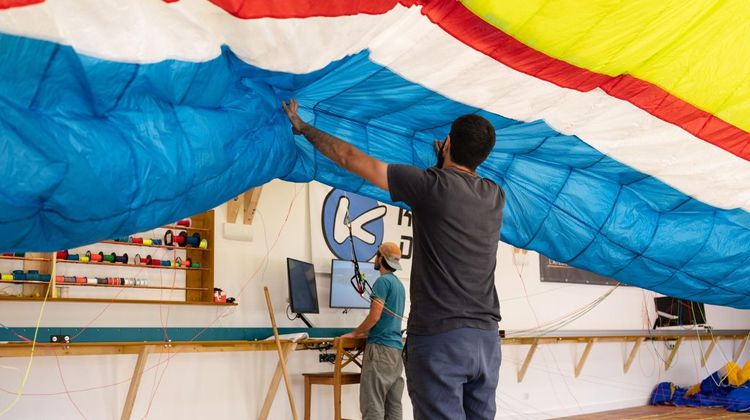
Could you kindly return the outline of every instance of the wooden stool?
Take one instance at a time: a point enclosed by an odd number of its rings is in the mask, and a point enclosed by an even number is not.
[[[336,359],[334,365],[334,371],[330,372],[307,373],[303,373],[305,390],[305,409],[304,420],[310,420],[311,404],[311,389],[312,385],[328,385],[333,386],[334,394],[334,406],[335,420],[342,420],[341,413],[341,385],[359,384],[361,373],[357,372],[342,372],[342,368],[352,362],[361,367],[361,363],[357,359],[361,354],[366,340],[359,339],[341,338],[336,338],[333,344],[336,351]]]

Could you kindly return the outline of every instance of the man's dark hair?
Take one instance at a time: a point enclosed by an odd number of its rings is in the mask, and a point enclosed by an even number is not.
[[[495,130],[491,123],[485,118],[475,114],[467,114],[456,119],[451,126],[450,135],[451,143],[450,154],[453,161],[458,164],[473,170],[481,164],[487,157],[494,146],[495,142]]]

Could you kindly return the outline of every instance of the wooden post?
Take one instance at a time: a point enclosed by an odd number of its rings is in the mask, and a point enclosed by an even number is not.
[[[679,337],[675,343],[668,358],[665,363],[665,371],[669,369],[683,340],[684,340],[684,337]]]
[[[144,345],[139,353],[131,380],[123,411],[122,410],[121,420],[130,420],[132,412],[137,395],[138,390],[150,349],[150,346]]]
[[[624,366],[624,373],[627,374],[632,364],[639,349],[645,338],[644,337],[640,337],[636,339],[636,340],[632,349],[631,350]]]
[[[708,348],[704,354],[703,355],[702,360],[701,367],[705,367],[706,364],[711,354],[717,343],[716,339],[713,337],[711,337],[711,342]]]
[[[538,339],[535,339],[532,344],[522,365],[521,368],[517,374],[517,382],[521,383],[523,379],[530,364],[532,358],[535,352],[538,345]]]
[[[244,193],[244,206],[245,204],[243,223],[248,225],[252,225],[253,220],[254,216],[260,197],[262,190],[262,186],[259,186],[248,191]]]
[[[276,345],[279,357],[279,363],[281,367],[284,380],[288,396],[293,418],[294,420],[298,420],[297,412],[292,393],[291,384],[289,378],[284,354],[279,337],[269,291],[267,287],[264,287],[264,292],[274,335]]]
[[[258,419],[261,420],[266,420],[268,416],[279,385],[282,377],[282,373],[281,360],[278,360],[274,375],[270,384]],[[296,345],[295,343],[291,342],[285,345],[284,350],[284,358],[286,360],[291,352],[295,349]]]
[[[575,370],[575,377],[579,376],[582,370],[582,369],[586,362],[594,343],[596,339],[592,338],[587,341],[587,344],[582,355],[577,364]]]
[[[236,220],[239,213],[240,207],[240,197],[242,196],[237,196],[227,202],[227,223],[235,223]]]

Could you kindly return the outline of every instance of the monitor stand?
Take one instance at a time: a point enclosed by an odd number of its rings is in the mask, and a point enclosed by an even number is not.
[[[299,319],[300,319],[306,324],[308,328],[314,328],[310,321],[304,316],[304,314],[299,313],[295,313],[296,317],[294,318]]]

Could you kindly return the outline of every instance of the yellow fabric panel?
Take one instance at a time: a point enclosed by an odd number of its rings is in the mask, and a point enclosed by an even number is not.
[[[527,45],[550,56],[589,70],[614,76],[628,74],[657,85],[676,96],[741,128],[750,131],[750,18],[750,0],[711,1],[701,0],[463,0],[464,5],[481,18]]]

